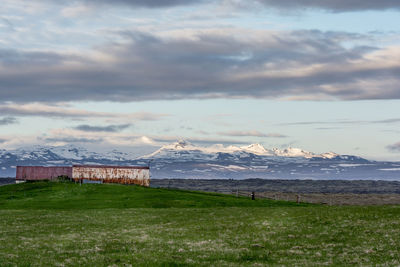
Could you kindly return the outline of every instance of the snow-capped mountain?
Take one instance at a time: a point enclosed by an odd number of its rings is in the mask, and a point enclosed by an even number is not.
[[[331,152],[326,153],[322,154],[316,154],[297,148],[289,148],[282,150],[275,148],[271,150],[265,148],[260,144],[252,144],[248,146],[240,146],[242,147],[234,146],[225,146],[218,144],[208,147],[202,147],[196,146],[184,140],[177,141],[178,142],[164,146],[152,153],[141,158],[155,158],[164,157],[170,155],[183,154],[181,153],[185,151],[184,155],[189,153],[194,155],[200,153],[205,154],[204,156],[208,157],[213,154],[219,153],[223,153],[238,154],[243,153],[252,154],[260,156],[286,157],[319,158],[331,158],[339,156],[338,154]]]
[[[153,153],[137,158],[134,153],[123,153],[115,150],[103,153],[91,152],[84,148],[71,145],[58,147],[38,146],[13,150],[0,150],[0,177],[15,177],[15,165],[45,165],[49,166],[60,165],[85,164],[128,165],[150,166],[152,178],[228,178],[232,179],[261,178],[308,179],[373,179],[400,180],[400,163],[371,161],[355,156],[337,154],[333,152],[317,154],[297,148],[275,149],[268,149],[259,144],[254,144],[247,146],[232,146],[214,145],[206,147],[198,146],[183,140],[163,146]]]
[[[215,145],[208,147],[201,147],[182,140],[162,147],[156,151],[139,159],[145,162],[151,161],[151,171],[153,177],[162,178],[230,178],[234,179],[255,178],[313,179],[389,179],[393,180],[400,179],[400,163],[370,161],[357,156],[341,155],[332,152],[317,154],[297,148],[275,149],[268,149],[259,144],[254,144],[247,146],[229,146]]]

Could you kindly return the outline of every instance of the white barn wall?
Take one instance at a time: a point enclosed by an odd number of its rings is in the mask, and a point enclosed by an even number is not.
[[[150,186],[150,172],[148,167],[144,167],[106,166],[82,166],[74,165],[72,169],[72,178],[76,181],[83,180],[83,179],[95,181],[101,181],[104,183],[112,183],[131,184],[135,184],[145,186]]]

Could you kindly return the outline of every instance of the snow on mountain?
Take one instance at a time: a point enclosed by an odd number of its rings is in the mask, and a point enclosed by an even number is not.
[[[244,146],[240,147],[241,150],[247,152],[252,153],[258,155],[272,155],[270,151],[266,149],[260,144],[252,144],[248,146]]]
[[[284,157],[302,157],[306,158],[323,157],[320,155],[316,155],[313,153],[307,151],[301,150],[303,149],[289,147],[283,150],[275,149],[273,149],[274,155]]]
[[[332,152],[326,152],[328,153],[323,153],[320,155],[324,158],[330,159],[340,156],[339,154]]]
[[[75,160],[81,160],[85,158],[88,158],[95,155],[95,153],[92,153],[86,150],[85,148],[81,147],[76,147],[71,145],[67,145],[65,146],[61,146],[51,147],[51,151],[62,158],[65,158]]]
[[[14,150],[8,151],[20,159],[24,160],[33,159],[49,159],[47,160],[63,159],[80,160],[94,155],[94,153],[88,152],[84,147],[78,147],[70,145],[64,146],[40,146],[36,145],[38,146],[33,146],[21,148]]]
[[[36,146],[26,147],[8,151],[10,153],[22,159],[36,159],[40,158],[47,159],[62,159],[72,161],[79,161],[87,159],[95,159],[120,160],[133,160],[137,158],[127,153],[120,152],[116,150],[108,151],[110,152],[98,153],[86,150],[86,148],[73,145],[66,145],[64,146]]]
[[[140,159],[166,158],[173,158],[177,160],[202,158],[205,159],[215,158],[217,153],[233,153],[242,150],[238,147],[234,146],[228,146],[226,147],[220,144],[215,145],[207,147],[202,147],[194,145],[184,140],[179,140],[177,142],[163,146],[154,152],[150,154],[140,157]]]
[[[275,148],[271,150],[267,149],[260,144],[253,144],[246,146],[236,147],[238,146],[223,146],[222,144],[218,144],[207,147],[203,147],[194,145],[184,140],[180,140],[180,141],[170,144],[163,146],[156,151],[141,158],[156,158],[163,157],[167,155],[173,156],[183,154],[179,152],[211,154],[222,153],[234,154],[237,153],[244,153],[257,155],[262,156],[289,157],[316,158],[333,158],[340,155],[335,153],[331,152],[320,154],[315,154],[298,148],[294,148],[290,147],[282,150]]]

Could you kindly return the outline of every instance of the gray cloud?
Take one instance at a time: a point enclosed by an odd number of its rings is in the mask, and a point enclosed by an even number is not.
[[[164,8],[178,6],[198,4],[202,4],[211,2],[237,6],[244,8],[251,6],[254,2],[263,4],[267,7],[276,8],[286,10],[294,9],[298,10],[307,9],[320,9],[335,12],[363,11],[374,10],[400,9],[400,3],[396,0],[382,0],[378,1],[374,0],[282,0],[278,1],[274,0],[253,0],[253,2],[248,0],[236,1],[238,0],[116,0],[112,1],[106,0],[79,0],[74,2],[80,2],[91,6],[110,5],[122,5],[134,7],[159,8]],[[50,0],[46,1],[59,4],[59,1]]]
[[[12,51],[8,50],[0,52],[0,98],[4,101],[26,102],[37,101],[41,102],[64,101],[135,101],[198,98],[273,98],[318,100],[327,99],[353,100],[360,99],[400,99],[400,62],[394,57],[399,50],[387,50],[362,46],[350,48],[341,43],[369,37],[346,33],[310,31],[274,32],[261,31],[251,32],[234,29],[228,29],[223,32],[217,31],[186,32],[169,37],[163,37],[137,32],[120,32],[128,41],[124,44],[111,44],[84,55],[76,55]],[[382,54],[375,58],[369,55],[377,51]]]
[[[129,7],[135,7],[142,8],[140,7],[149,8],[165,8],[177,6],[184,6],[197,4],[201,4],[206,2],[210,2],[213,0],[115,0],[109,1],[111,0],[77,0],[72,2],[72,4],[82,3],[86,5],[95,7],[110,6],[116,6],[121,5]],[[59,4],[65,4],[60,1],[50,0],[35,0],[41,3],[47,1],[48,3]]]
[[[5,117],[1,119],[0,120],[0,126],[5,125],[16,124],[18,122],[16,118],[12,117]]]
[[[121,118],[133,120],[138,120],[149,121],[158,120],[169,115],[163,114],[158,114],[146,112],[128,113],[121,113],[99,112],[90,111],[70,108],[66,108],[60,105],[48,105],[37,103],[31,104],[8,104],[0,105],[0,113],[3,114],[15,116],[35,116],[55,118],[72,118],[76,119],[87,118]],[[45,101],[45,98],[42,99]]]
[[[7,142],[7,140],[5,139],[0,138],[0,144],[3,143]]]
[[[280,123],[276,125],[279,125],[293,126],[306,125],[349,125],[370,124],[391,124],[400,123],[400,118],[391,118],[393,119],[373,120],[369,120],[371,121],[365,120],[347,120],[327,121],[302,121],[296,122]],[[333,128],[330,127],[326,128],[315,128],[318,129],[340,129],[338,128]]]
[[[248,137],[248,136],[255,137],[262,137],[271,138],[269,137],[278,138],[282,138],[287,137],[287,136],[277,133],[264,133],[257,131],[231,131],[227,132],[220,132],[217,134],[228,136],[237,136],[237,137],[241,136]]]
[[[276,125],[280,125],[293,126],[306,125],[321,125],[340,124],[356,124],[365,123],[365,121],[298,121],[300,122],[296,122],[280,123]]]
[[[115,125],[99,126],[83,125],[79,125],[73,128],[81,131],[90,132],[119,132],[131,126],[131,124],[121,124],[119,125]]]
[[[392,118],[394,119],[389,119],[383,120],[373,121],[373,123],[381,123],[385,124],[398,123],[400,122],[400,118]]]
[[[362,11],[373,10],[384,10],[391,9],[400,10],[400,2],[396,0],[378,0],[380,1],[372,0],[278,0],[280,1],[272,0],[255,0],[261,3],[268,7],[283,9],[321,9],[336,12]]]
[[[81,0],[89,4],[111,4],[113,5],[118,4],[122,4],[140,7],[147,7],[151,8],[166,7],[182,5],[198,4],[203,2],[207,2],[204,0],[115,0],[111,1],[107,0]]]
[[[29,62],[29,64],[40,66],[45,66],[49,64],[52,66],[56,66],[65,60],[74,58],[79,60],[79,57],[72,55],[63,55],[52,52],[23,52],[15,50],[7,49],[0,49],[0,62],[9,66],[19,66],[21,63],[25,63]]]
[[[0,16],[0,26],[2,26],[2,25],[8,28],[9,31],[15,31],[15,28],[12,22],[8,19],[2,16]],[[4,23],[1,23],[2,22]]]
[[[386,149],[392,152],[400,152],[400,142],[397,142],[397,143],[390,145],[389,145],[385,148],[388,148]]]
[[[78,143],[99,143],[103,142],[103,139],[101,138],[94,138],[92,139],[88,138],[84,138],[66,137],[50,137],[48,138],[44,138],[43,140],[47,142],[53,142]]]
[[[330,130],[328,131],[332,130],[335,130],[344,129],[340,127],[319,127],[314,129],[319,130]]]

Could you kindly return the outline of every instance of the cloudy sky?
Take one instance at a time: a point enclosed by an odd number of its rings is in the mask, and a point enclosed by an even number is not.
[[[116,0],[87,0],[67,1],[45,0],[3,0],[0,9],[0,148],[8,149],[39,144],[55,145],[74,144],[102,150],[114,148],[144,153],[164,144],[183,138],[199,145],[260,143],[269,148],[298,147],[318,153],[330,151],[363,156],[372,159],[400,160],[400,1],[396,0]]]

